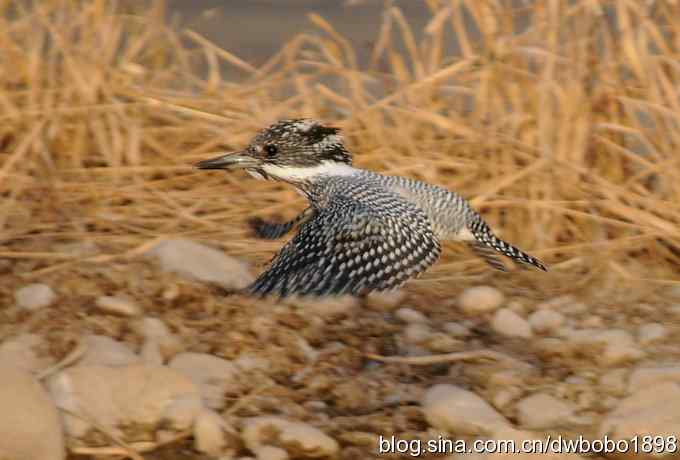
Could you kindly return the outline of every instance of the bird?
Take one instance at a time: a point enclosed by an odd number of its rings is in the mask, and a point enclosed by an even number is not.
[[[465,243],[494,269],[505,271],[506,267],[499,256],[505,256],[521,266],[532,266],[547,272],[543,262],[496,236],[481,216],[462,196],[443,187],[405,177],[385,175],[353,166],[352,155],[346,146],[339,128],[311,118],[292,118],[278,121],[258,132],[244,150],[229,153],[195,163],[195,167],[202,170],[229,170],[242,169],[259,179],[279,181],[290,184],[307,199],[309,206],[289,222],[275,223],[256,218],[251,221],[257,235],[267,239],[277,239],[297,228],[296,233],[270,262],[269,267],[245,289],[253,296],[333,296],[346,294],[363,297],[371,292],[397,289],[408,280],[419,276],[440,258],[442,241],[457,241]]]

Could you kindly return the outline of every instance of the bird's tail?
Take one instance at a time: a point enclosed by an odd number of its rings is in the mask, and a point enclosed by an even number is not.
[[[477,242],[493,250],[522,264],[527,264],[539,268],[540,270],[547,271],[547,267],[538,259],[526,253],[520,249],[506,242],[495,236],[487,225],[482,221],[470,226],[470,230]],[[492,262],[490,265],[495,266]]]

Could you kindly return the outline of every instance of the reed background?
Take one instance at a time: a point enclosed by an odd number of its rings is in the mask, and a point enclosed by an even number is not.
[[[422,1],[430,16],[423,30],[415,32],[397,5],[387,3],[367,58],[358,62],[356,49],[321,14],[309,13],[309,30],[300,32],[260,66],[241,60],[238,49],[220,48],[196,31],[172,25],[164,3],[49,1],[41,2],[3,2],[0,31],[0,265],[7,289],[19,282],[89,266],[99,267],[136,258],[162,237],[180,236],[205,241],[262,266],[282,242],[253,242],[245,221],[254,215],[292,217],[305,203],[292,189],[274,183],[254,182],[243,173],[223,174],[193,171],[190,165],[219,151],[242,147],[254,132],[280,117],[317,117],[341,125],[358,166],[418,178],[447,187],[469,197],[499,234],[549,263],[550,273],[490,274],[483,263],[455,245],[448,245],[442,260],[412,288],[446,296],[470,280],[483,278],[549,293],[560,291],[596,292],[605,296],[631,287],[642,295],[679,279],[680,243],[680,114],[679,87],[680,4],[669,1]],[[95,255],[73,252],[71,243],[92,243],[100,249]]]

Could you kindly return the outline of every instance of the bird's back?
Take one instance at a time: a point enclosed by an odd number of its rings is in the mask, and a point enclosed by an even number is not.
[[[399,176],[389,176],[366,170],[356,169],[353,174],[338,178],[329,178],[328,183],[341,182],[341,187],[328,186],[324,184],[326,189],[325,193],[340,193],[352,196],[378,209],[389,209],[407,203],[423,213],[432,229],[433,233],[441,240],[467,238],[466,225],[480,217],[461,196],[442,187],[430,184],[413,179]]]

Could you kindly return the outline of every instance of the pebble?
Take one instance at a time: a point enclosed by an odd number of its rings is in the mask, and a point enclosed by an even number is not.
[[[133,301],[124,297],[108,296],[101,296],[96,299],[95,303],[98,308],[104,312],[124,316],[132,317],[141,315],[142,311],[140,307]]]
[[[667,336],[667,328],[663,325],[659,323],[649,323],[641,325],[638,329],[638,342],[642,345],[649,345],[662,340]]]
[[[15,301],[17,306],[22,309],[32,311],[50,306],[56,299],[56,295],[52,288],[44,284],[34,283],[36,284],[30,284],[15,291]]]
[[[427,340],[425,345],[427,349],[433,352],[438,353],[448,353],[453,352],[461,348],[462,342],[453,338],[451,336],[441,332],[436,332],[431,334]]]
[[[164,365],[164,358],[158,343],[152,340],[146,340],[143,344],[139,353],[139,356],[144,363],[152,365]]]
[[[164,408],[162,419],[168,425],[176,430],[185,430],[192,427],[198,414],[205,408],[201,398],[196,398],[193,392],[184,395],[180,395],[173,399],[173,401]]]
[[[562,314],[553,310],[545,309],[540,309],[535,311],[528,317],[528,321],[531,326],[532,330],[540,334],[548,334],[556,331],[564,324],[565,318]]]
[[[522,393],[521,389],[514,387],[507,388],[502,388],[494,394],[492,402],[494,407],[501,409],[506,407],[513,401],[520,397]]]
[[[428,325],[420,323],[412,323],[407,325],[404,329],[403,333],[403,337],[405,342],[411,344],[420,344],[425,342],[429,339],[432,334],[432,331]]]
[[[256,453],[264,446],[271,446],[284,448],[292,458],[304,457],[317,458],[335,455],[339,450],[339,444],[333,439],[317,428],[305,423],[298,422],[275,416],[259,416],[246,419],[243,425],[242,436],[243,441],[247,448]]]
[[[530,338],[533,334],[530,324],[524,319],[516,313],[508,309],[501,309],[496,312],[491,322],[491,326],[493,330],[502,335],[510,337]]]
[[[626,393],[627,387],[627,376],[628,372],[627,369],[619,368],[608,371],[599,378],[599,385],[611,395],[620,397]]]
[[[0,344],[0,365],[7,367],[11,367],[29,372],[37,372],[45,369],[52,363],[47,359],[39,358],[35,351],[36,348],[42,345],[43,341],[41,337],[35,334],[22,334],[5,341]]]
[[[2,365],[0,371],[2,378],[2,384],[0,388],[0,431],[2,438],[0,445],[0,458],[10,460],[64,460],[66,453],[61,421],[59,414],[49,395],[38,381],[29,373],[23,370]]]
[[[176,273],[186,278],[216,284],[228,290],[238,290],[243,289],[253,282],[254,278],[245,263],[235,258],[231,257],[216,249],[187,239],[173,239],[162,241],[147,254],[158,259],[162,270]]]
[[[581,329],[575,330],[562,328],[559,333],[569,341],[570,346],[595,356],[596,361],[605,366],[613,366],[627,362],[638,360],[644,356],[644,352],[638,348],[631,334],[624,330],[620,329],[599,330],[595,329]]]
[[[82,342],[86,349],[83,357],[79,360],[78,365],[84,365],[125,366],[141,362],[141,360],[126,344],[119,342],[107,336],[99,335],[88,335],[83,338]]]
[[[288,460],[290,457],[286,450],[278,447],[268,446],[262,446],[256,451],[257,460]]]
[[[155,342],[159,347],[162,354],[165,359],[171,358],[175,355],[183,350],[183,346],[177,337],[173,334],[162,320],[152,317],[143,317],[132,321],[131,328],[137,333],[143,336],[146,340]]]
[[[537,393],[520,400],[517,404],[517,415],[520,425],[525,428],[534,429],[544,429],[565,426],[565,422],[569,422],[573,415],[573,411],[572,406],[548,394],[542,393]]]
[[[680,383],[680,365],[639,366],[631,372],[628,382],[628,391],[632,393],[657,384],[667,382],[671,382]]]
[[[615,442],[620,439],[625,439],[629,440],[634,437],[641,437],[646,435],[657,436],[665,440],[670,436],[677,436],[680,431],[680,385],[670,382],[666,382],[644,388],[637,391],[621,401],[618,406],[605,417],[599,428],[599,437],[602,438],[606,435]],[[619,453],[617,458],[625,458],[629,459],[640,458],[639,453],[635,453],[633,449],[624,453]],[[668,458],[672,457],[672,453],[667,450]],[[665,456],[656,456],[652,458],[665,458]]]
[[[422,400],[422,410],[428,423],[436,429],[464,435],[489,435],[496,427],[508,425],[508,421],[484,400],[472,392],[450,384],[438,384],[426,390]]]
[[[470,333],[469,329],[463,325],[457,322],[445,322],[442,327],[443,331],[455,338],[465,337],[469,335]]]
[[[189,378],[174,370],[163,366],[150,366],[141,364],[123,367],[91,366],[77,366],[69,368],[54,375],[48,379],[47,386],[57,406],[69,411],[62,414],[67,433],[73,438],[83,438],[93,427],[88,420],[93,420],[109,429],[117,435],[123,436],[120,426],[142,426],[151,430],[163,423],[179,429],[185,429],[191,426],[195,417],[202,408],[199,389]]]
[[[400,289],[392,289],[394,290],[382,291],[375,291],[369,294],[364,301],[367,307],[374,310],[383,311],[390,311],[402,304],[406,296],[406,292]]]
[[[626,331],[617,329],[613,329],[600,332],[601,338],[605,341],[606,345],[603,353],[598,354],[598,362],[605,365],[610,366],[617,365],[623,363],[637,360],[643,357],[645,353],[637,347],[631,334]]]
[[[168,364],[169,367],[189,377],[200,389],[205,404],[210,408],[218,410],[224,407],[225,401],[224,396],[226,391],[232,389],[236,378],[237,369],[233,363],[219,357],[208,354],[188,352],[176,355]]]
[[[420,323],[425,324],[429,323],[429,319],[425,315],[419,311],[409,308],[399,308],[395,313],[395,317],[401,321],[405,323]]]
[[[460,309],[464,312],[471,315],[480,314],[493,311],[499,308],[502,304],[504,300],[504,296],[502,292],[493,287],[487,286],[477,286],[465,289],[459,297],[457,302]]]
[[[225,450],[227,443],[225,432],[225,423],[222,417],[213,411],[204,408],[196,417],[193,428],[194,444],[195,449],[200,452],[212,456],[217,456]]]

